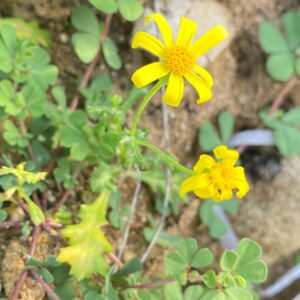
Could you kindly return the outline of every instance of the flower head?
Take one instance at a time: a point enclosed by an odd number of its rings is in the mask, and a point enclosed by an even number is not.
[[[134,84],[139,88],[143,87],[160,78],[168,76],[167,88],[164,96],[163,101],[168,104],[175,107],[179,106],[184,93],[184,78],[197,90],[199,96],[197,103],[202,103],[211,99],[212,95],[211,88],[213,84],[213,80],[209,72],[197,64],[196,59],[207,52],[217,44],[226,38],[228,34],[225,28],[221,25],[216,26],[206,33],[193,43],[191,43],[197,28],[197,23],[186,18],[181,18],[180,26],[176,41],[174,40],[171,29],[165,18],[159,14],[155,13],[146,18],[147,21],[154,20],[159,28],[164,42],[145,32],[137,32],[132,43],[133,48],[141,47],[158,57],[161,61],[148,64],[135,71],[131,78]]]
[[[249,191],[249,186],[244,173],[244,168],[240,166],[236,167],[235,166],[239,156],[238,152],[234,150],[230,150],[225,146],[218,146],[213,151],[217,161],[210,156],[205,154],[200,156],[200,157],[194,168],[195,175],[188,178],[183,181],[180,188],[180,194],[182,195],[190,191],[194,192],[197,197],[206,199],[210,198],[215,201],[228,200],[232,198],[233,190],[237,189],[236,197],[241,198]]]

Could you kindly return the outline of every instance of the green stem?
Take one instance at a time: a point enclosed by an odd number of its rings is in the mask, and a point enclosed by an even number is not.
[[[173,159],[166,153],[161,150],[154,145],[149,142],[145,140],[141,140],[137,139],[135,141],[136,144],[141,145],[146,147],[155,153],[159,156],[167,163],[180,171],[192,176],[196,174],[191,170],[182,165]]]
[[[142,101],[139,106],[134,117],[131,127],[130,131],[131,135],[135,135],[136,129],[137,129],[137,125],[140,119],[142,113],[149,102],[157,92],[160,88],[166,84],[166,80],[162,79],[155,84],[151,90],[147,93]]]

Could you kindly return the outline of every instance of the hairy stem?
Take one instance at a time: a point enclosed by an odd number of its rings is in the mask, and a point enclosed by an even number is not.
[[[160,157],[168,164],[171,166],[172,166],[178,170],[183,172],[187,174],[188,175],[195,175],[195,173],[191,170],[182,165],[173,159],[166,153],[161,150],[157,147],[149,142],[145,140],[136,139],[135,142],[135,143],[139,145],[144,146],[149,149],[155,153]]]
[[[140,119],[142,113],[150,101],[160,88],[164,86],[165,85],[165,81],[163,80],[159,80],[146,95],[140,104],[137,110],[135,115],[131,126],[130,133],[133,135],[135,135],[138,123]]]

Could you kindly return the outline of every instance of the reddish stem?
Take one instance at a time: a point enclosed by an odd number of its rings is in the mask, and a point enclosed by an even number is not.
[[[80,83],[79,88],[83,88],[87,86],[95,67],[101,55],[101,47],[98,52],[92,61],[88,66],[86,70]],[[107,15],[105,20],[104,27],[103,31],[100,37],[101,42],[102,41],[106,38],[109,31],[110,26],[112,18],[112,14],[108,14],[110,15]],[[71,111],[75,111],[79,103],[79,96],[77,93],[73,98],[71,102],[70,107]]]
[[[28,271],[23,271],[20,275],[17,281],[11,296],[10,296],[9,300],[17,300],[28,275]],[[29,254],[30,257],[33,257],[35,251],[37,239],[38,239],[40,231],[40,227],[39,226],[35,226],[33,231],[32,238],[30,245]]]
[[[282,106],[285,100],[289,93],[292,89],[297,81],[296,77],[294,77],[286,83],[280,93],[275,100],[272,105],[269,111],[270,116],[271,115],[274,114],[276,110]]]
[[[7,229],[13,227],[19,227],[21,223],[22,222],[16,221],[2,221],[4,222],[0,222],[0,229]]]
[[[39,283],[40,283],[43,288],[47,293],[50,299],[55,300],[60,300],[60,298],[58,296],[48,284],[42,280],[42,279],[34,270],[30,270],[30,275]]]

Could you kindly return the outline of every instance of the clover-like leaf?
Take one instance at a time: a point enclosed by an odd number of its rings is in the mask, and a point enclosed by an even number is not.
[[[232,251],[226,250],[221,259],[221,266],[224,271],[229,271],[236,276],[240,276],[246,280],[252,283],[260,283],[266,280],[267,272],[267,267],[265,263],[260,259],[261,253],[261,249],[259,245],[255,242],[247,238],[243,238],[239,243],[236,251]]]
[[[80,31],[73,34],[71,40],[74,47],[76,53],[79,57],[82,62],[87,63],[91,62],[99,50],[100,46],[100,41],[99,37],[100,33],[100,26],[96,17],[93,11],[89,8],[82,5],[75,8],[71,16],[71,21],[74,27]]]
[[[64,262],[71,265],[70,273],[75,276],[79,281],[85,278],[89,278],[92,274],[97,273],[104,276],[108,273],[108,265],[103,256],[104,253],[108,253],[113,251],[113,248],[99,227],[107,224],[105,217],[107,207],[107,203],[109,196],[109,192],[105,192],[98,196],[95,201],[90,204],[85,204],[81,205],[79,214],[81,221],[79,224],[66,226],[61,233],[69,240],[69,246],[62,248],[57,258],[57,262]]]

